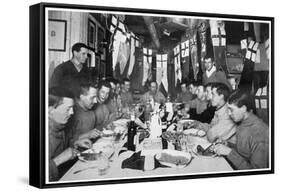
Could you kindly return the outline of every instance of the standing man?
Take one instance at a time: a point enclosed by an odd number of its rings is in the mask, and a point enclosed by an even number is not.
[[[150,81],[149,87],[149,91],[145,93],[142,97],[142,99],[141,99],[143,103],[147,103],[147,102],[151,101],[152,98],[154,102],[161,103],[165,103],[166,99],[162,93],[158,90],[157,82],[153,81],[151,83]]]
[[[232,89],[231,86],[228,81],[226,77],[226,75],[224,71],[217,71],[217,69],[215,65],[212,57],[210,57],[206,56],[204,60],[205,62],[205,66],[206,70],[203,74],[203,80],[202,78],[203,85],[205,85],[209,83],[222,83],[226,85],[230,90]]]
[[[238,170],[250,169],[269,168],[269,132],[268,125],[252,113],[253,105],[249,95],[240,90],[240,91],[232,93],[228,100],[228,106],[229,114],[231,118],[234,122],[240,124],[237,126],[236,139],[237,142],[235,148],[231,148],[222,144],[216,145],[214,151],[219,155],[227,156],[226,157],[233,165]]]
[[[187,88],[187,86],[186,82],[182,82],[180,86],[181,86],[181,92],[177,95],[176,102],[182,103],[186,103],[190,101],[190,99],[191,101],[193,97],[191,93]]]
[[[60,173],[58,169],[58,166],[72,159],[76,156],[76,148],[78,147],[91,148],[91,141],[88,139],[84,139],[76,140],[72,146],[68,145],[67,142],[68,142],[65,135],[65,125],[73,113],[73,106],[74,102],[73,99],[73,95],[68,91],[64,89],[60,88],[52,88],[49,92],[48,122],[49,130],[48,134],[49,142],[49,151],[48,155],[49,159],[49,181],[56,181],[60,178]]]
[[[49,86],[50,88],[55,87],[62,87],[69,90],[70,91],[74,94],[78,91],[80,84],[88,81],[90,76],[88,67],[85,65],[87,58],[88,50],[86,45],[82,43],[77,43],[72,46],[72,56],[71,60],[69,60],[61,64],[56,67],[49,82]]]
[[[100,135],[100,131],[96,130],[95,127],[96,120],[95,113],[92,109],[93,107],[97,102],[97,96],[98,88],[96,84],[92,83],[92,84],[88,83],[86,84],[82,84],[79,89],[79,91],[76,97],[74,108],[74,114],[68,124],[69,126],[69,136],[70,142],[74,142],[73,141],[78,139],[81,134],[87,133],[91,130],[93,130],[90,137],[88,138],[96,138]]]
[[[127,78],[126,77],[123,81],[123,88],[124,86],[123,90],[120,95],[121,95],[121,102],[123,107],[127,107],[132,105],[134,102],[132,93],[130,91],[130,87],[131,89],[130,85],[131,83],[129,79]]]

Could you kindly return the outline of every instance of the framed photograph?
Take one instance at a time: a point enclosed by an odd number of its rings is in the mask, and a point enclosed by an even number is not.
[[[94,22],[90,19],[89,18],[88,25],[88,46],[89,46],[94,49],[96,49],[96,26]]]
[[[49,38],[48,37],[49,43],[49,51],[65,51],[66,49],[66,39],[67,23],[65,20],[51,19],[49,19],[48,24],[49,24],[48,28],[48,32]]]
[[[274,131],[274,18],[268,17],[155,10],[47,3],[41,3],[30,6],[30,185],[42,188],[156,181],[264,174],[274,173]],[[48,68],[55,63],[53,71]],[[100,52],[106,52],[103,58]],[[99,49],[93,53],[94,48]]]

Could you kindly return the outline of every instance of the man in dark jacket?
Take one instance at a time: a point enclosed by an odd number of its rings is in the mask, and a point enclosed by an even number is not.
[[[62,87],[69,90],[70,91],[74,94],[78,91],[80,84],[89,80],[89,70],[87,66],[85,65],[87,60],[88,48],[85,44],[81,43],[77,43],[72,46],[72,56],[71,60],[69,60],[61,64],[56,67],[49,82],[49,86],[50,88],[55,87]]]

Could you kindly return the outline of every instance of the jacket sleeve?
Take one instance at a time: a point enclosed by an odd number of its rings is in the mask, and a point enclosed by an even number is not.
[[[49,86],[50,88],[54,87],[58,87],[60,84],[61,80],[63,76],[63,71],[61,67],[60,66],[60,65],[56,67],[53,73],[49,82]]]
[[[231,161],[236,168],[240,170],[247,169],[267,168],[269,159],[268,156],[268,144],[267,144],[263,142],[259,142],[251,146],[251,156],[249,160],[248,160],[239,154],[236,150],[232,150],[231,152],[227,157],[227,159]]]
[[[57,181],[59,178],[59,174],[58,169],[54,161],[50,159],[49,162],[49,181]]]

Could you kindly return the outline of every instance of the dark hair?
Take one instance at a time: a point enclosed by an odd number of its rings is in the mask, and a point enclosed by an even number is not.
[[[73,99],[74,97],[73,93],[67,89],[60,87],[53,87],[49,89],[49,93],[48,100],[49,98],[48,102],[49,100],[48,106],[52,106],[56,107],[60,105],[61,104],[64,97],[68,98]]]
[[[204,85],[205,88],[209,87],[213,88],[217,83],[218,82],[209,82],[211,83],[206,83],[208,84]]]
[[[93,82],[88,82],[90,83],[86,83],[80,84],[79,90],[76,95],[77,98],[80,98],[80,95],[88,95],[88,90],[89,92],[90,87],[97,89],[98,89],[98,88],[97,84]]]
[[[105,80],[103,80],[99,83],[98,88],[101,89],[102,87],[103,86],[111,89],[111,86],[109,82]]]
[[[223,95],[224,97],[224,101],[228,101],[227,100],[230,94],[230,90],[227,85],[226,85],[222,83],[217,83],[213,84],[212,90],[214,88],[216,88],[216,90],[218,95]]]
[[[124,78],[122,82],[122,84],[125,84],[125,82],[130,82],[130,79],[126,78]]]
[[[74,51],[78,52],[82,49],[80,48],[84,48],[88,49],[88,46],[86,44],[82,43],[75,43],[72,47],[72,54],[74,54]]]
[[[212,59],[211,60],[213,63],[214,59],[212,55],[211,54],[207,54],[204,58],[204,60],[208,59]]]
[[[229,96],[228,101],[229,104],[234,104],[238,107],[241,108],[243,105],[247,107],[247,111],[251,111],[251,110],[255,109],[253,102],[253,99],[250,97],[251,96],[244,91],[242,90],[238,90],[236,91],[235,91]]]

